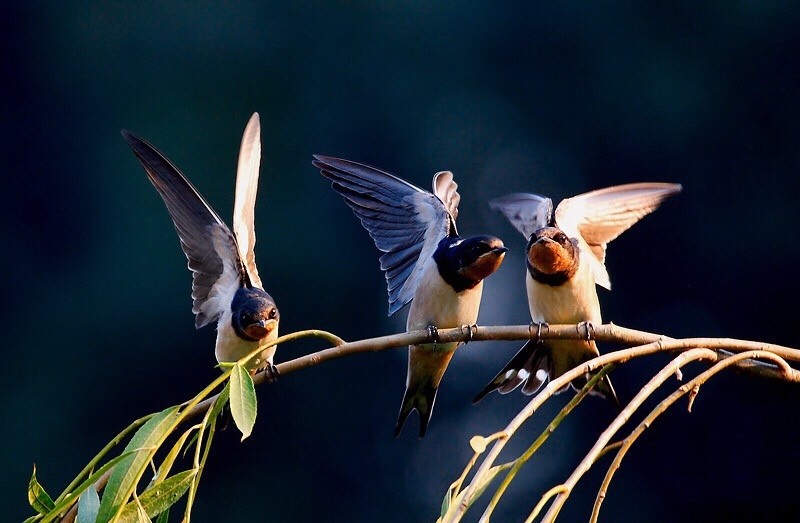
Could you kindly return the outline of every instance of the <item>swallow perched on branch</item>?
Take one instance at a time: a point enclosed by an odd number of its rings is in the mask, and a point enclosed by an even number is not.
[[[232,232],[194,187],[172,163],[153,146],[124,129],[122,134],[166,205],[180,239],[181,246],[188,260],[188,267],[193,273],[192,295],[196,329],[218,320],[215,355],[218,362],[234,362],[278,337],[279,312],[273,298],[264,290],[256,266],[254,254],[254,209],[257,190],[261,152],[259,115],[255,112],[250,119],[243,134],[238,163]],[[251,361],[251,372],[267,369],[273,379],[277,372],[272,361],[276,348],[272,345]]]
[[[387,280],[390,316],[411,302],[407,320],[408,331],[429,329],[435,339],[436,328],[451,328],[474,325],[478,316],[484,279],[497,270],[507,250],[500,239],[492,236],[459,237],[456,226],[460,197],[452,173],[447,171],[436,173],[433,179],[433,194],[384,171],[351,161],[315,155],[313,163],[332,182],[332,186],[352,209],[381,252],[380,264]],[[410,412],[416,408],[420,416],[419,437],[424,436],[428,425],[441,379],[459,343],[432,343],[410,346],[406,387],[394,435],[398,436]]]
[[[474,399],[473,404],[495,389],[504,395],[522,384],[522,393],[529,395],[534,393],[549,379],[554,379],[575,367],[599,355],[595,342],[590,339],[591,324],[600,324],[602,320],[596,284],[610,290],[610,283],[605,263],[606,245],[646,215],[656,210],[665,199],[681,191],[681,185],[662,183],[635,183],[605,188],[562,200],[553,214],[553,202],[548,198],[534,194],[520,193],[512,194],[490,201],[490,207],[504,215],[528,240],[526,251],[526,288],[532,321],[540,324],[585,324],[587,340],[547,340],[527,342],[509,362]],[[593,392],[620,405],[609,378],[605,376],[595,387]],[[579,389],[587,382],[585,378],[572,381],[572,387]]]

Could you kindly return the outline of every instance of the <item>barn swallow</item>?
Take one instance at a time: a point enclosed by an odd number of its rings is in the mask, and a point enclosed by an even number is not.
[[[381,252],[380,265],[387,279],[390,316],[411,302],[407,320],[407,331],[430,329],[435,338],[436,328],[451,328],[475,324],[478,315],[484,279],[498,269],[507,250],[500,239],[490,236],[460,237],[455,226],[460,198],[452,173],[447,171],[437,173],[433,178],[433,194],[384,171],[347,160],[315,155],[313,163],[332,182],[332,186],[352,209]],[[433,343],[410,346],[406,387],[394,435],[399,435],[410,412],[416,408],[420,417],[419,436],[423,437],[430,419],[439,385],[449,362],[460,343]]]
[[[218,362],[234,362],[278,337],[279,312],[274,300],[263,288],[254,258],[254,212],[261,153],[259,115],[254,112],[244,131],[238,160],[233,221],[233,232],[177,168],[153,146],[130,132],[123,130],[122,134],[166,205],[180,239],[181,246],[188,260],[188,267],[193,274],[192,294],[196,328],[200,328],[218,319],[215,355]],[[272,379],[277,375],[273,360],[276,348],[273,344],[250,362],[250,372],[266,369]]]
[[[562,200],[554,212],[551,199],[539,195],[523,193],[512,194],[490,201],[491,208],[500,212],[528,239],[526,251],[527,261],[526,288],[532,321],[541,324],[585,324],[589,338],[590,325],[602,323],[596,285],[610,290],[610,281],[605,265],[606,246],[643,217],[657,209],[665,199],[681,191],[681,185],[662,183],[635,183],[605,188]],[[522,384],[522,392],[527,395],[533,394],[549,379],[555,379],[571,369],[599,355],[598,348],[592,339],[580,340],[561,340],[529,341],[474,399],[474,404],[494,389],[505,395]],[[620,406],[609,377],[605,376],[595,387],[594,394],[607,398]],[[580,389],[588,381],[586,377],[572,381],[573,388]]]

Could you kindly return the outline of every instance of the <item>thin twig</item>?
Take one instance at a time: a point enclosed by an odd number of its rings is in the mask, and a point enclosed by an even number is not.
[[[624,440],[605,447],[604,452],[616,447],[620,447],[604,478],[596,498],[589,523],[596,523],[601,505],[604,500],[611,481],[622,460],[632,445],[645,430],[651,426],[654,421],[679,399],[685,395],[694,391],[716,374],[741,360],[750,358],[771,360],[778,366],[786,365],[785,360],[771,353],[762,351],[747,351],[723,359],[679,388],[669,396],[660,402]]]
[[[549,499],[558,494],[564,492],[567,488],[564,484],[558,485],[552,488],[545,493],[525,521],[525,523],[532,523],[541,511]]]
[[[553,380],[542,390],[516,415],[504,430],[510,437],[496,441],[491,450],[487,454],[469,485],[462,502],[442,523],[454,523],[461,520],[468,506],[468,501],[474,494],[483,475],[487,474],[510,438],[523,423],[549,398],[571,381],[591,371],[611,363],[621,364],[634,358],[656,353],[687,350],[699,347],[705,347],[709,349],[735,351],[760,350],[773,353],[788,361],[800,361],[800,350],[773,344],[726,338],[705,338],[671,339],[623,328],[609,324],[595,327],[595,339],[625,343],[634,339],[656,339],[652,342],[626,349],[611,352],[593,359],[565,373],[557,379]],[[760,374],[795,383],[800,383],[800,371],[787,365],[770,368],[765,367]],[[550,326],[549,330],[542,333],[541,339],[582,339],[573,337],[577,331],[575,326],[569,326],[571,333],[563,326]],[[510,327],[506,334],[518,335],[518,327]],[[714,353],[715,359],[723,359],[731,355]],[[484,328],[487,329],[506,329],[506,327]],[[558,332],[559,336],[552,336],[553,332]]]
[[[511,468],[501,483],[481,516],[480,523],[489,523],[491,515],[507,488],[521,468],[545,442],[567,416],[584,398],[595,385],[599,381],[613,368],[613,364],[605,367],[595,374],[577,394],[567,403],[523,454],[514,460]]]
[[[653,377],[636,395],[601,435],[587,454],[564,483],[566,489],[558,494],[544,517],[542,521],[548,523],[553,522],[579,480],[591,467],[596,461],[598,456],[611,439],[648,397],[680,368],[690,362],[701,359],[714,359],[718,356],[711,350],[703,348],[690,350],[679,355]]]

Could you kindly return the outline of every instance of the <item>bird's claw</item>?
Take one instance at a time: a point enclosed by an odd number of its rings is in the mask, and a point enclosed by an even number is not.
[[[266,366],[263,370],[267,382],[272,383],[276,382],[280,372],[276,366],[272,362],[268,362]]]
[[[541,337],[543,327],[545,331],[549,331],[549,324],[546,322],[538,322],[532,321],[529,325],[529,330],[532,337],[532,330],[535,325],[536,327],[536,343],[542,343],[543,341]]]
[[[467,338],[465,344],[473,340],[474,335],[477,331],[478,326],[476,322],[475,324],[469,325],[466,324],[461,326],[460,328],[463,332],[466,328],[467,332]]]
[[[594,328],[592,322],[584,321],[577,324],[578,333],[580,334],[580,330],[581,328],[585,329],[585,337],[586,341],[591,341],[594,337]]]
[[[438,328],[434,325],[429,325],[427,331],[428,329],[429,336],[433,343],[438,343],[439,341]]]

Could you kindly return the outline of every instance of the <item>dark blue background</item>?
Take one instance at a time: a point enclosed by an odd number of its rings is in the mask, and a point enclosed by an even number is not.
[[[152,142],[177,164],[226,220],[231,214],[238,141],[252,111],[261,113],[264,158],[257,211],[257,258],[264,283],[282,309],[282,333],[309,328],[328,329],[351,341],[403,330],[405,310],[387,320],[385,283],[371,239],[309,161],[315,152],[375,164],[427,189],[434,171],[452,170],[461,187],[460,232],[498,234],[511,249],[502,268],[486,282],[480,324],[527,324],[522,239],[485,201],[510,191],[534,191],[557,199],[620,182],[663,181],[683,183],[684,192],[611,244],[607,258],[614,292],[600,291],[606,321],[674,336],[726,336],[798,346],[798,170],[800,162],[800,3],[784,2],[555,3],[547,2],[293,2],[217,6],[193,2],[114,4],[102,2],[19,3],[3,8],[2,147],[0,323],[5,364],[1,388],[3,520],[21,520],[28,515],[24,492],[34,462],[44,485],[55,495],[122,426],[142,415],[185,400],[215,377],[212,327],[195,332],[190,306],[190,274],[165,208],[118,132],[125,127]],[[399,440],[391,436],[405,381],[405,349],[328,362],[259,388],[259,415],[253,436],[241,444],[232,428],[219,434],[199,491],[194,521],[434,521],[444,492],[470,458],[469,437],[502,429],[527,400],[519,394],[489,397],[475,407],[469,401],[517,349],[517,342],[471,344],[459,351],[443,381],[427,438],[418,440],[413,416]],[[661,418],[633,448],[611,486],[600,520],[664,522],[725,518],[729,521],[785,521],[800,518],[796,497],[798,388],[730,373],[704,386],[690,415],[683,404]],[[565,479],[615,413],[605,402],[590,397],[511,486],[494,519],[521,522],[545,489]],[[669,358],[663,355],[615,370],[614,379],[624,402]],[[582,482],[565,507],[564,521],[586,521],[608,458]],[[566,400],[563,394],[525,427],[509,448],[518,454]],[[281,346],[277,362],[324,347],[319,341]]]

